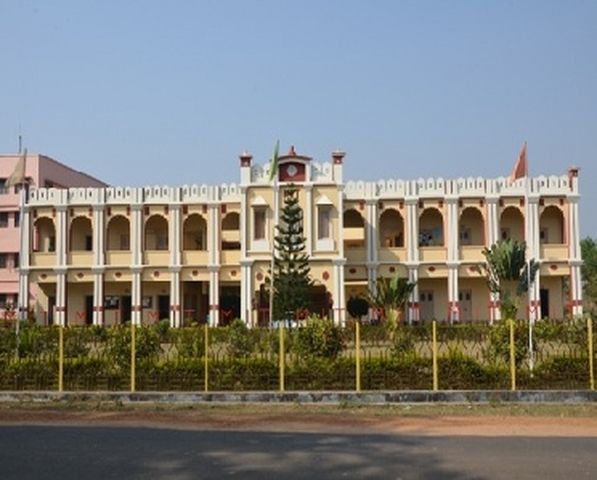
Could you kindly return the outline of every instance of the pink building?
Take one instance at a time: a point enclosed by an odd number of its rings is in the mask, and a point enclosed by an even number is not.
[[[4,318],[4,312],[8,305],[17,306],[18,284],[18,271],[20,246],[19,209],[20,187],[6,187],[6,182],[22,156],[18,154],[0,154],[0,318]],[[68,167],[53,159],[39,154],[28,154],[26,159],[25,176],[29,185],[37,188],[50,187],[104,187],[108,185],[91,176]],[[31,295],[35,295],[35,288],[31,288]]]

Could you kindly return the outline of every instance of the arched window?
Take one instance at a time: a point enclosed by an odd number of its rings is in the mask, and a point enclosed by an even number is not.
[[[168,222],[165,217],[156,214],[151,216],[146,220],[145,227],[145,250],[168,250],[169,246],[168,231]]]
[[[93,239],[92,224],[90,218],[79,216],[72,220],[70,227],[70,251],[91,251],[93,248]]]
[[[552,204],[544,209],[540,216],[540,242],[543,244],[561,244],[565,243],[564,226],[564,217],[560,208]]]
[[[467,207],[461,212],[459,222],[459,240],[460,244],[465,246],[470,245],[481,246],[485,244],[485,229],[483,216],[480,210],[475,207]]]
[[[360,213],[355,209],[350,209],[345,211],[343,215],[344,243],[346,248],[363,248],[365,244],[365,224],[364,219]]]
[[[381,215],[379,221],[379,241],[381,247],[398,248],[404,247],[404,223],[402,215],[397,210],[391,209],[386,209]]]
[[[183,250],[207,250],[207,224],[204,218],[198,214],[192,214],[186,218],[183,225]]]
[[[443,219],[443,215],[437,208],[426,208],[421,214],[419,220],[419,247],[436,246],[444,246]]]
[[[240,250],[240,215],[236,212],[228,212],[221,221],[222,235],[222,250]]]
[[[519,208],[513,206],[509,206],[502,211],[500,218],[500,240],[512,239],[520,242],[525,240],[524,225],[524,218]]]
[[[112,250],[126,251],[130,250],[130,224],[129,219],[122,215],[117,215],[109,220],[107,227],[107,236],[106,243],[107,241],[106,250]]]
[[[34,223],[33,251],[40,252],[55,252],[55,228],[54,221],[48,217],[41,217],[36,219]]]

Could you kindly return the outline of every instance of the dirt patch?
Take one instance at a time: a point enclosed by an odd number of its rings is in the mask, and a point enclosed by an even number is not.
[[[401,434],[443,436],[465,435],[480,436],[582,436],[597,437],[597,408],[590,406],[530,406],[526,407],[506,406],[428,406],[424,407],[408,406],[382,407],[318,407],[299,405],[232,405],[220,406],[194,405],[171,407],[161,405],[127,406],[108,404],[79,404],[54,407],[16,404],[0,406],[0,425],[50,425],[139,427],[196,430],[294,431],[305,432]]]

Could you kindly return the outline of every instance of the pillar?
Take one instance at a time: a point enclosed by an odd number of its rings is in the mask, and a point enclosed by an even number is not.
[[[253,285],[252,266],[253,260],[241,260],[241,313],[240,311],[241,320],[249,327],[253,326],[252,318],[253,302]]]
[[[132,269],[131,296],[132,309],[131,318],[131,322],[135,325],[139,326],[142,325],[143,308],[142,307],[142,268],[137,267]]]
[[[182,326],[181,315],[181,304],[180,281],[180,267],[171,267],[170,272],[170,327],[177,328]]]
[[[527,261],[533,259],[539,263],[540,257],[539,241],[540,239],[539,216],[539,197],[535,195],[531,196],[527,196],[525,207],[525,237],[527,244]],[[538,270],[534,278],[531,278],[529,284],[527,309],[529,321],[533,322],[541,318],[540,291],[540,275]]]
[[[209,322],[210,326],[217,326],[219,323],[219,267],[208,267],[209,273],[209,307],[210,311],[209,316]]]
[[[313,251],[313,244],[315,240],[313,234],[313,213],[314,209],[313,200],[312,185],[306,184],[304,187],[305,197],[304,220],[304,235],[306,239],[306,252],[308,256],[311,256]]]
[[[26,200],[26,189],[22,189],[20,198],[21,206],[21,226],[20,230],[21,236],[20,240],[19,269],[18,312],[18,320],[27,320],[29,305],[29,275],[31,242],[30,238],[32,225],[30,219],[30,208],[25,204]]]
[[[451,323],[455,321],[458,322],[460,319],[459,290],[459,268],[458,264],[448,264],[448,319]]]
[[[498,206],[499,197],[487,197],[487,215],[486,238],[486,247],[489,248],[500,239],[499,229]],[[488,307],[489,320],[492,325],[494,321],[501,320],[501,315],[499,305],[499,295],[489,292]]]
[[[104,276],[103,271],[95,271],[93,277],[93,325],[100,326],[104,324]]]
[[[573,316],[579,316],[583,314],[582,295],[582,283],[581,270],[582,262],[580,244],[579,217],[579,207],[578,203],[579,197],[575,192],[568,195],[569,209],[568,230],[569,248],[570,281],[571,307],[571,312]],[[577,182],[576,176],[573,182]]]
[[[448,320],[452,322],[460,320],[459,289],[459,202],[457,197],[449,197],[447,200],[447,231],[445,236],[447,244],[448,289]]]
[[[67,275],[65,267],[64,269],[56,269],[56,300],[55,313],[54,320],[56,325],[65,326],[67,322],[66,309],[66,290],[67,286],[66,283]]]
[[[345,301],[344,274],[344,267],[346,262],[345,259],[335,259],[333,262],[333,290],[332,294],[334,303],[333,308],[333,320],[335,325],[341,326],[345,326],[346,318],[345,311],[346,299]]]
[[[409,282],[416,284],[410,296],[408,304],[407,316],[408,316],[407,320],[410,326],[413,322],[418,322],[420,318],[419,303],[418,269],[417,267],[408,267],[408,276]]]

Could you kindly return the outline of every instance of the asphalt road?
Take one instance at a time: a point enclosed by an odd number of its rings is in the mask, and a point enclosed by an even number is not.
[[[125,479],[162,479],[169,480],[237,478],[248,479],[274,478],[293,479],[339,478],[398,479],[570,479],[597,478],[597,438],[468,437],[464,436],[445,437],[369,434],[277,433],[242,431],[214,431],[116,427],[22,426],[0,426],[0,479],[5,480],[81,479],[88,480]]]

